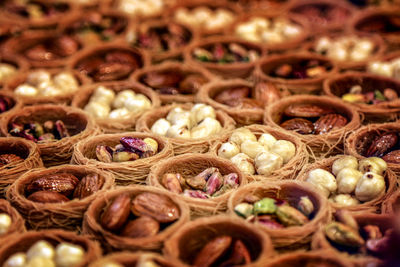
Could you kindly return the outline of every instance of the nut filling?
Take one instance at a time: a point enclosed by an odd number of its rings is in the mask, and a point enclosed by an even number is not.
[[[280,126],[287,130],[296,132],[303,135],[313,134],[317,135],[321,134],[325,134],[335,130],[339,129],[344,126],[348,123],[348,119],[342,115],[332,108],[325,106],[314,104],[292,104],[286,108],[283,112],[283,116]]]
[[[180,211],[177,205],[168,197],[149,192],[144,192],[132,198],[129,195],[125,193],[118,196],[107,206],[101,216],[100,223],[106,229],[120,236],[132,238],[141,238],[154,236],[180,218]]]

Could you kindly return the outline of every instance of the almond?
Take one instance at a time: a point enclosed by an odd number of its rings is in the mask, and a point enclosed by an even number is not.
[[[287,116],[292,117],[300,117],[307,118],[320,117],[327,114],[333,113],[335,112],[332,108],[326,107],[322,107],[318,105],[310,104],[294,104],[289,106],[284,110],[284,114]]]
[[[283,128],[290,131],[294,131],[300,134],[307,135],[305,134],[310,134],[313,132],[314,128],[313,123],[305,119],[299,118],[293,118],[295,119],[291,119],[284,122],[280,125]]]
[[[28,193],[32,193],[36,191],[51,191],[60,193],[66,196],[71,195],[79,181],[77,177],[72,174],[64,173],[55,174],[37,178],[30,183],[26,186],[26,190]]]
[[[139,216],[146,215],[152,217],[158,221],[164,223],[172,222],[178,219],[180,215],[179,209],[175,203],[172,200],[165,196],[156,194],[154,193],[146,192],[138,195],[135,198],[132,202],[132,211],[135,215]]]
[[[280,93],[276,86],[272,83],[260,82],[255,86],[254,91],[254,98],[262,103],[263,103],[264,106],[275,102],[281,98]]]
[[[131,199],[128,194],[121,194],[115,198],[112,202],[105,210],[101,217],[101,225],[105,228],[112,231],[120,229],[126,222],[130,213],[130,205]]]
[[[233,239],[229,236],[219,236],[208,242],[200,251],[197,255],[193,263],[194,266],[199,267],[207,267],[213,265],[229,248]]]
[[[220,103],[229,105],[230,104],[226,104],[230,101],[237,99],[247,98],[250,94],[250,88],[246,87],[238,87],[236,88],[232,88],[223,90],[223,91],[218,93],[214,98],[214,100]]]
[[[348,121],[346,118],[341,115],[337,114],[330,114],[320,117],[314,124],[314,133],[317,134],[324,134],[336,129],[340,128],[346,125]]]
[[[159,222],[151,217],[147,216],[142,216],[138,218],[127,223],[127,224],[124,228],[121,233],[122,236],[126,237],[137,238],[155,236],[159,231],[160,227]]]
[[[64,195],[56,192],[50,191],[37,191],[30,195],[27,199],[34,202],[47,203],[57,203],[66,202],[70,200]]]
[[[84,198],[91,195],[96,192],[100,190],[104,183],[104,181],[100,178],[98,174],[88,174],[81,179],[75,189],[73,196],[75,198],[83,199]]]

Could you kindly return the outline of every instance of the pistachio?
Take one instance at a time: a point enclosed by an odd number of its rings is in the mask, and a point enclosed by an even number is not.
[[[271,198],[264,198],[254,203],[254,214],[272,214],[276,212],[277,208],[276,203],[275,205],[275,200]]]
[[[167,173],[163,175],[161,183],[162,183],[162,185],[170,191],[178,194],[182,193],[182,188],[179,180],[183,178],[179,178],[180,174],[178,173]]]
[[[58,119],[55,123],[55,135],[57,139],[61,139],[70,136],[66,127],[63,121],[59,120]]]
[[[121,151],[119,152],[114,152],[112,156],[112,161],[115,162],[120,162],[133,161],[139,159],[139,155],[135,153],[128,151]]]
[[[240,182],[239,179],[239,177],[237,173],[231,173],[224,176],[223,177],[224,181],[224,185],[228,185],[232,188],[234,188],[234,189],[238,187]]]
[[[190,186],[191,188],[201,190],[206,186],[207,182],[204,177],[202,177],[199,173],[199,175],[192,177],[186,179],[186,184]]]
[[[204,190],[207,194],[212,195],[222,187],[224,180],[222,176],[219,171],[212,174],[207,181],[206,186],[205,184]]]
[[[111,163],[113,160],[113,152],[111,148],[107,146],[101,145],[100,145],[96,147],[96,156],[99,161],[107,163]]]
[[[335,214],[336,219],[340,222],[356,230],[358,230],[359,229],[357,221],[354,218],[351,213],[347,210],[341,209],[343,210],[338,210]]]
[[[329,240],[340,245],[346,246],[349,247],[360,247],[365,244],[365,242],[361,236],[359,235],[358,231],[351,227],[341,223],[337,222],[330,222],[325,228],[325,233]]]
[[[284,227],[284,226],[272,218],[272,216],[268,215],[262,215],[256,217],[256,222],[269,229],[283,229]]]
[[[315,208],[313,203],[308,196],[302,196],[300,199],[299,203],[298,201],[298,208],[305,216],[309,216],[313,213]]]
[[[383,237],[381,232],[378,226],[376,225],[367,225],[363,227],[364,232],[366,232],[368,236],[368,239],[379,239]]]
[[[253,213],[253,211],[254,209],[252,204],[244,203],[240,203],[234,207],[234,210],[236,214],[245,218],[246,218],[250,217]]]
[[[184,190],[183,195],[186,196],[196,198],[202,199],[206,199],[210,197],[205,193],[203,191],[197,190],[186,190],[188,189]]]
[[[300,226],[305,224],[309,221],[307,217],[297,209],[292,207],[288,205],[279,205],[281,206],[277,206],[276,213],[277,217],[280,222],[286,226]]]
[[[146,154],[147,157],[152,156],[156,154],[158,150],[158,142],[152,138],[146,138],[142,140],[146,143],[148,148]]]

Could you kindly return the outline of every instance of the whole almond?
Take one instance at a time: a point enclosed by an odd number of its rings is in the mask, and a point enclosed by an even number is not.
[[[388,163],[400,164],[400,150],[395,150],[388,153],[384,156],[381,158],[384,160]]]
[[[314,126],[312,123],[312,122],[302,118],[293,118],[295,119],[291,119],[284,122],[280,125],[283,128],[290,131],[294,131],[300,134],[306,135],[307,134],[312,134],[313,130],[314,130]]]
[[[260,82],[259,84],[258,82],[254,89],[254,98],[262,103],[263,103],[264,106],[273,103],[277,101],[281,98],[279,90],[277,88],[274,84],[265,82]]]
[[[126,222],[130,213],[131,199],[129,195],[125,193],[118,196],[114,199],[110,205],[106,208],[101,217],[101,225],[105,228],[112,231],[120,229]]]
[[[88,174],[81,179],[75,189],[73,196],[75,198],[83,199],[84,198],[91,195],[96,192],[100,190],[104,183],[104,181],[100,178],[98,174]]]
[[[142,216],[138,218],[127,223],[127,224],[124,228],[121,233],[121,236],[135,238],[148,237],[155,236],[159,231],[160,227],[159,222],[151,217],[147,216]]]
[[[348,121],[344,116],[337,114],[330,114],[320,117],[314,124],[314,133],[317,134],[324,134],[336,129],[338,129],[344,126],[348,123]]]
[[[307,118],[320,117],[327,114],[334,113],[333,109],[329,107],[323,107],[318,105],[310,104],[295,104],[288,106],[284,111],[284,115],[291,117],[300,117]]]
[[[214,100],[220,103],[225,104],[226,104],[235,99],[247,98],[250,94],[250,88],[248,87],[238,87],[236,88],[232,88],[223,90],[223,91],[218,93],[214,98]]]
[[[148,192],[144,192],[136,196],[132,203],[132,211],[135,215],[140,216],[146,215],[151,217],[162,223],[166,223],[174,221],[178,219],[180,215],[179,209],[175,203],[167,197],[162,195],[157,194]]]
[[[193,263],[194,266],[199,267],[206,267],[210,266],[216,262],[228,249],[231,245],[232,239],[230,236],[219,236],[208,242],[200,251],[197,255]]]
[[[79,181],[77,177],[72,174],[66,173],[59,173],[61,174],[56,174],[45,176],[40,177],[35,179],[31,183],[26,186],[26,190],[28,193],[32,193],[36,191],[51,191],[60,193],[66,196],[70,196],[74,190]]]
[[[27,199],[34,202],[47,203],[57,203],[66,202],[70,200],[64,195],[56,192],[50,191],[37,191],[30,195]]]

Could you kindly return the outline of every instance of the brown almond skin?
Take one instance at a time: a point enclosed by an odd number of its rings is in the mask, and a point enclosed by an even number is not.
[[[230,246],[232,239],[230,236],[219,236],[208,242],[201,250],[197,255],[193,263],[194,266],[199,267],[207,267],[212,265],[217,259],[223,255]]]
[[[56,203],[67,202],[70,200],[64,195],[56,192],[50,191],[37,191],[29,196],[27,199],[34,202],[47,203]]]
[[[302,118],[293,118],[295,119],[291,119],[284,122],[280,125],[283,128],[290,131],[294,131],[300,134],[306,135],[307,134],[312,134],[314,129],[314,124],[313,126],[312,122]]]
[[[123,78],[128,75],[132,72],[134,68],[132,66],[124,64],[125,63],[111,62],[104,62],[98,66],[97,72],[94,76],[95,81],[107,81],[119,79]]]
[[[64,173],[59,173],[61,174],[56,174],[40,177],[34,180],[26,186],[26,190],[28,193],[32,193],[36,191],[51,191],[60,193],[66,196],[70,196],[79,182],[78,178],[72,174]]]
[[[284,114],[287,116],[292,117],[298,117],[309,118],[320,117],[327,114],[334,113],[334,109],[327,107],[322,107],[317,105],[309,104],[294,104],[289,106],[284,110]]]
[[[369,147],[366,153],[367,158],[368,157],[372,157],[376,156],[377,157],[381,157],[389,151],[390,151],[390,149],[396,145],[398,141],[398,137],[397,133],[385,133],[373,141],[371,145]]]
[[[169,72],[165,73],[155,72],[151,72],[146,74],[146,75],[143,79],[145,83],[149,86],[153,88],[158,88],[171,87],[176,88],[179,83],[182,80],[182,76],[178,73],[171,73]]]
[[[229,259],[222,264],[220,265],[225,266],[234,266],[238,265],[249,264],[251,261],[251,257],[249,251],[241,240],[236,240],[233,246],[233,250]]]
[[[162,185],[170,191],[178,194],[182,193],[182,189],[179,178],[178,177],[179,174],[171,173],[167,173],[163,175],[162,180]]]
[[[159,231],[160,227],[159,222],[151,217],[147,216],[142,216],[138,218],[127,223],[121,233],[121,236],[134,238],[138,238],[155,236]]]
[[[75,189],[73,196],[75,198],[83,199],[83,198],[87,197],[100,190],[104,183],[104,181],[100,178],[98,174],[88,174],[81,179]]]
[[[400,163],[400,150],[396,150],[389,152],[389,153],[382,157],[382,159],[386,161],[387,163],[391,163],[398,164]]]
[[[264,104],[262,105],[267,105],[273,103],[277,101],[281,98],[280,93],[276,86],[274,84],[265,82],[260,82],[259,84],[258,82],[254,89],[254,98],[262,103]]]
[[[228,102],[237,99],[245,98],[249,97],[250,93],[250,88],[246,87],[238,87],[236,88],[232,88],[224,90],[216,95],[214,98],[214,100],[220,103],[229,105]]]
[[[131,199],[129,195],[125,193],[118,196],[114,199],[110,205],[106,208],[101,217],[101,225],[105,228],[109,230],[113,231],[117,230],[123,226],[126,222],[130,213],[130,206]]]
[[[135,215],[140,216],[146,215],[151,217],[162,223],[172,222],[178,219],[180,215],[179,209],[175,203],[171,201],[168,197],[149,192],[145,192],[136,196],[132,203],[132,211]]]
[[[314,124],[314,133],[317,134],[324,134],[329,132],[332,130],[340,128],[346,125],[348,121],[346,118],[341,115],[337,114],[328,114],[319,118]]]
[[[9,164],[15,164],[22,163],[24,160],[20,157],[14,154],[1,154],[0,157],[0,167]]]
[[[179,84],[179,89],[180,93],[185,94],[193,94],[197,92],[203,84],[207,83],[207,79],[201,75],[199,74],[190,74],[192,75],[187,75]]]

